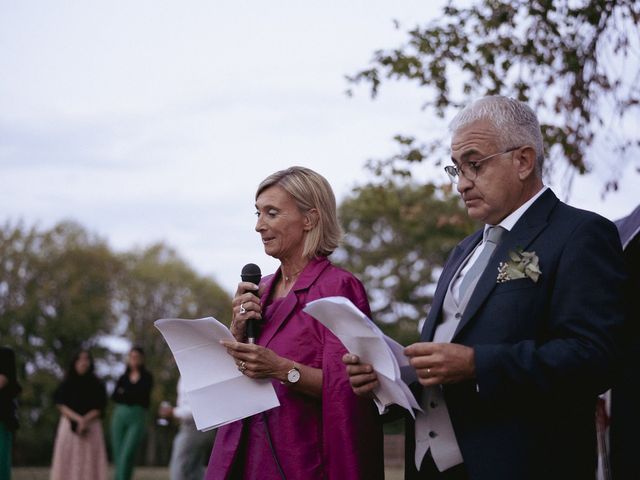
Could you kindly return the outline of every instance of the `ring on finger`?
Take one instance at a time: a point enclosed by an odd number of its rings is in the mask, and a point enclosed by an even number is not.
[[[240,314],[244,314],[248,311],[243,307],[244,303],[241,303],[239,311]]]
[[[431,369],[429,368],[426,369],[426,374],[429,375],[431,374]]]

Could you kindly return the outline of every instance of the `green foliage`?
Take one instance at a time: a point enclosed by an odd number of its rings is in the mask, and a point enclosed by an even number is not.
[[[343,266],[357,275],[364,283],[371,301],[373,318],[389,335],[405,345],[418,339],[418,322],[426,317],[439,271],[453,247],[476,228],[459,203],[459,199],[449,191],[443,191],[430,184],[418,186],[412,183],[399,184],[388,182],[383,184],[369,184],[355,189],[353,195],[341,203],[339,213],[346,233],[344,244],[335,256]]]
[[[156,386],[153,391],[151,411],[156,411],[160,401],[169,399],[175,402],[178,372],[165,341],[153,325],[154,321],[161,318],[200,318],[206,316],[212,316],[224,323],[229,324],[231,318],[230,297],[211,279],[198,276],[172,249],[162,244],[157,244],[140,251],[126,253],[120,256],[123,268],[117,283],[116,303],[118,310],[118,317],[125,331],[125,335],[135,344],[144,347],[147,366],[154,376]]]
[[[18,450],[18,456],[24,455],[26,459],[37,457],[42,458],[44,446],[51,445],[58,415],[52,404],[52,393],[73,355],[82,346],[91,347],[97,343],[99,337],[109,332],[113,324],[110,304],[113,285],[112,278],[118,267],[116,260],[101,239],[91,236],[75,223],[64,222],[47,231],[39,232],[34,228],[28,229],[21,225],[4,225],[0,230],[0,342],[12,347],[16,353],[19,375],[25,389],[21,398],[23,427],[19,439],[24,442],[24,448]]]
[[[408,31],[408,42],[398,48],[375,51],[372,66],[349,78],[351,83],[368,83],[374,98],[385,79],[410,81],[422,88],[426,96],[425,107],[442,118],[477,97],[495,94],[508,95],[527,102],[538,112],[545,140],[545,150],[554,164],[547,163],[547,175],[564,163],[569,185],[574,173],[587,173],[595,159],[602,160],[598,150],[627,162],[640,147],[640,132],[636,129],[640,104],[640,43],[638,24],[640,20],[640,3],[634,0],[508,0],[477,0],[469,6],[456,8],[454,1],[445,7],[440,18]],[[410,174],[408,164],[434,157],[438,164],[447,158],[446,147],[439,138],[418,139],[404,135],[396,137],[403,152],[391,159],[378,162],[374,167],[388,175]],[[604,189],[617,189],[617,177],[623,169],[624,162],[617,162]]]
[[[118,254],[111,251],[103,240],[90,234],[75,223],[63,222],[48,230],[28,228],[21,224],[0,226],[0,343],[16,350],[19,380],[23,386],[20,415],[22,425],[18,433],[15,450],[17,463],[26,464],[45,464],[49,462],[59,414],[53,404],[52,395],[75,352],[82,347],[91,349],[100,372],[109,371],[105,380],[110,381],[124,370],[123,360],[108,348],[114,343],[104,340],[110,335],[124,338],[145,348],[148,366],[157,381],[152,396],[152,413],[163,398],[175,401],[175,390],[178,374],[169,351],[160,334],[153,326],[153,320],[164,317],[198,317],[212,315],[224,322],[230,321],[230,298],[213,280],[198,275],[169,248],[163,245],[154,245],[144,250]],[[149,441],[146,458],[153,461],[155,444]],[[156,438],[151,430],[150,439]]]

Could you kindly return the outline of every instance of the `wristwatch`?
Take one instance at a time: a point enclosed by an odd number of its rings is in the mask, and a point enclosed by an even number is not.
[[[300,380],[301,376],[300,370],[294,365],[287,373],[286,378],[286,382],[281,382],[283,383],[293,385],[291,384],[295,384]]]

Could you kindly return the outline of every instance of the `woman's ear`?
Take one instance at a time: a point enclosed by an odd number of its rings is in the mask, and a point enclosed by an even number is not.
[[[319,220],[319,216],[317,210],[318,209],[313,208],[305,213],[304,231],[309,231],[313,230],[316,226]]]

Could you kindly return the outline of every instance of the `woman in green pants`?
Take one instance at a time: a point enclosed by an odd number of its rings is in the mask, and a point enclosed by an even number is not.
[[[113,458],[115,466],[115,480],[131,480],[132,473],[137,451],[145,432],[145,427],[153,380],[151,373],[144,366],[144,352],[141,347],[132,347],[129,353],[126,371],[118,380],[111,398],[116,403],[111,420],[111,438]]]

